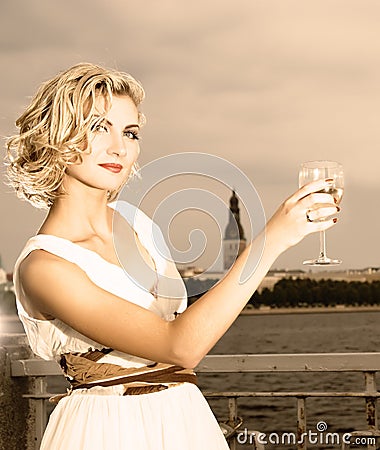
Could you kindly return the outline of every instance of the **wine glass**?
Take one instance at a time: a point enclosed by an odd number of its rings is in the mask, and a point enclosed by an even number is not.
[[[310,182],[321,179],[333,179],[331,186],[321,191],[331,194],[334,198],[336,204],[339,204],[343,196],[344,182],[343,169],[342,165],[334,161],[329,161],[321,160],[319,161],[309,161],[301,164],[299,174],[299,186],[301,187]],[[342,261],[338,259],[332,259],[326,256],[326,238],[324,230],[320,232],[320,252],[318,258],[304,261],[302,264],[316,266],[324,266],[339,265]],[[325,218],[313,220],[314,221],[323,221],[327,219]]]

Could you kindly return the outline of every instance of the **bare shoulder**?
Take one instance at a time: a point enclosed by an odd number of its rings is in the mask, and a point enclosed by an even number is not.
[[[19,269],[20,275],[22,280],[26,281],[31,278],[39,272],[45,269],[52,264],[58,263],[62,263],[69,262],[49,252],[42,249],[36,249],[29,253],[23,260],[20,264]]]
[[[78,265],[56,255],[44,250],[39,249],[31,252],[21,263],[19,269],[20,279],[24,293],[34,307],[44,314],[48,314],[65,321],[70,324],[72,319],[69,311],[82,312],[92,304],[106,304],[113,299],[115,304],[117,297],[97,286]]]
[[[49,289],[51,283],[58,283],[60,278],[72,275],[80,269],[74,264],[53,254],[41,249],[36,249],[30,253],[20,264],[19,269],[19,275],[22,286],[26,294],[30,294],[31,300],[37,300],[38,295]]]
[[[69,294],[71,290],[76,288],[76,280],[83,278],[84,272],[74,264],[47,251],[40,249],[36,249],[29,253],[20,264],[19,269],[19,278],[28,306],[28,310],[32,311],[34,316],[44,316],[51,317],[51,309],[54,309],[54,304],[61,301],[61,297]],[[66,280],[67,286],[62,286],[62,280]],[[60,293],[56,291],[60,288]]]

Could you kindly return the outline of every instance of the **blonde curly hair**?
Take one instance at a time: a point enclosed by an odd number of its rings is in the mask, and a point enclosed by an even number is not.
[[[87,136],[94,123],[95,102],[98,96],[104,97],[106,106],[103,116],[96,120],[101,120],[110,108],[113,95],[128,95],[138,108],[145,95],[141,84],[129,74],[87,63],[80,63],[42,84],[32,101],[23,114],[17,119],[16,124],[20,129],[19,134],[8,138],[6,162],[9,184],[14,187],[18,197],[28,201],[37,208],[49,208],[57,197],[65,194],[62,185],[66,168],[70,164],[76,164],[82,161],[81,155],[86,151],[88,144]],[[145,123],[145,117],[139,112],[139,124]],[[117,196],[118,192],[109,192],[109,201]],[[135,174],[139,168],[135,165],[130,173]]]

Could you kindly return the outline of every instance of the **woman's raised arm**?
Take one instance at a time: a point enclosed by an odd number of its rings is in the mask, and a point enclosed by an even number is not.
[[[167,322],[152,312],[112,294],[95,285],[78,266],[42,250],[34,250],[20,265],[20,277],[25,294],[36,309],[42,313],[59,319],[87,337],[105,346],[130,354],[151,360],[179,365],[188,368],[194,368],[227,330],[246,304],[275,260],[284,250],[297,243],[308,234],[331,227],[337,220],[331,219],[321,222],[307,222],[306,217],[307,209],[315,209],[322,218],[336,213],[337,209],[331,195],[319,192],[328,185],[328,181],[317,181],[303,187],[283,203],[268,223],[265,230],[248,246],[222,280],[172,322]],[[242,275],[250,257],[259,262],[248,278],[242,282]]]
[[[321,218],[328,218],[337,213],[338,210],[331,195],[318,192],[328,187],[332,181],[318,180],[302,187],[282,204],[267,224],[261,235],[251,242],[239,257],[224,278],[187,309],[173,324],[173,328],[177,328],[175,344],[189,355],[188,366],[196,366],[227,330],[247,303],[278,256],[288,248],[298,243],[308,234],[327,229],[334,225],[337,219],[333,218],[319,222],[307,222],[306,214],[309,209],[313,209],[313,216]],[[247,278],[247,267],[250,274]]]

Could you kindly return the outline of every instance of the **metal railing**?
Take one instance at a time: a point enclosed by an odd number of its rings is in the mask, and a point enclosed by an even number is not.
[[[376,437],[380,436],[380,432],[378,428],[377,399],[380,395],[376,388],[376,372],[380,371],[380,353],[316,353],[312,354],[294,354],[224,355],[207,356],[197,368],[198,372],[222,373],[278,373],[341,372],[361,372],[364,376],[364,390],[360,392],[318,392],[314,391],[280,392],[273,391],[269,392],[203,392],[207,398],[224,397],[229,399],[229,418],[231,426],[238,421],[238,399],[251,397],[274,398],[297,398],[297,431],[294,436],[293,445],[298,450],[306,450],[308,443],[306,437],[308,435],[306,425],[306,399],[327,397],[364,398],[367,429],[352,431],[344,440],[339,439],[342,450],[350,448],[350,442],[353,444],[366,443],[366,447],[371,450],[376,450]],[[236,439],[229,443],[232,450],[236,449],[237,443]],[[265,438],[260,443],[265,444]],[[258,449],[260,441],[256,443]]]
[[[376,437],[380,436],[377,414],[377,399],[380,395],[376,388],[376,372],[380,371],[380,353],[320,353],[316,354],[281,354],[209,355],[204,358],[196,369],[197,373],[280,373],[291,372],[295,373],[316,372],[360,372],[364,374],[364,390],[360,392],[317,392],[313,391],[273,392],[236,391],[232,392],[203,392],[207,398],[228,398],[229,413],[228,420],[232,428],[238,420],[238,398],[263,397],[277,398],[292,397],[297,399],[297,431],[294,437],[294,447],[298,450],[306,450],[308,444],[305,438],[307,434],[306,419],[306,399],[321,397],[353,397],[365,399],[365,409],[367,424],[367,430],[357,430],[350,433],[350,442],[355,444],[354,438],[364,437],[367,449],[376,450]],[[38,359],[12,359],[11,364],[11,377],[15,378],[24,377],[33,377],[32,392],[23,395],[34,403],[36,413],[35,428],[35,448],[39,448],[39,444],[46,425],[47,416],[46,409],[46,399],[52,395],[46,392],[46,376],[62,376],[59,366],[53,361],[45,361]],[[234,450],[238,447],[236,436],[229,440],[230,449]],[[349,439],[340,443],[342,449],[350,448]],[[257,448],[264,448],[259,441],[256,441]]]

